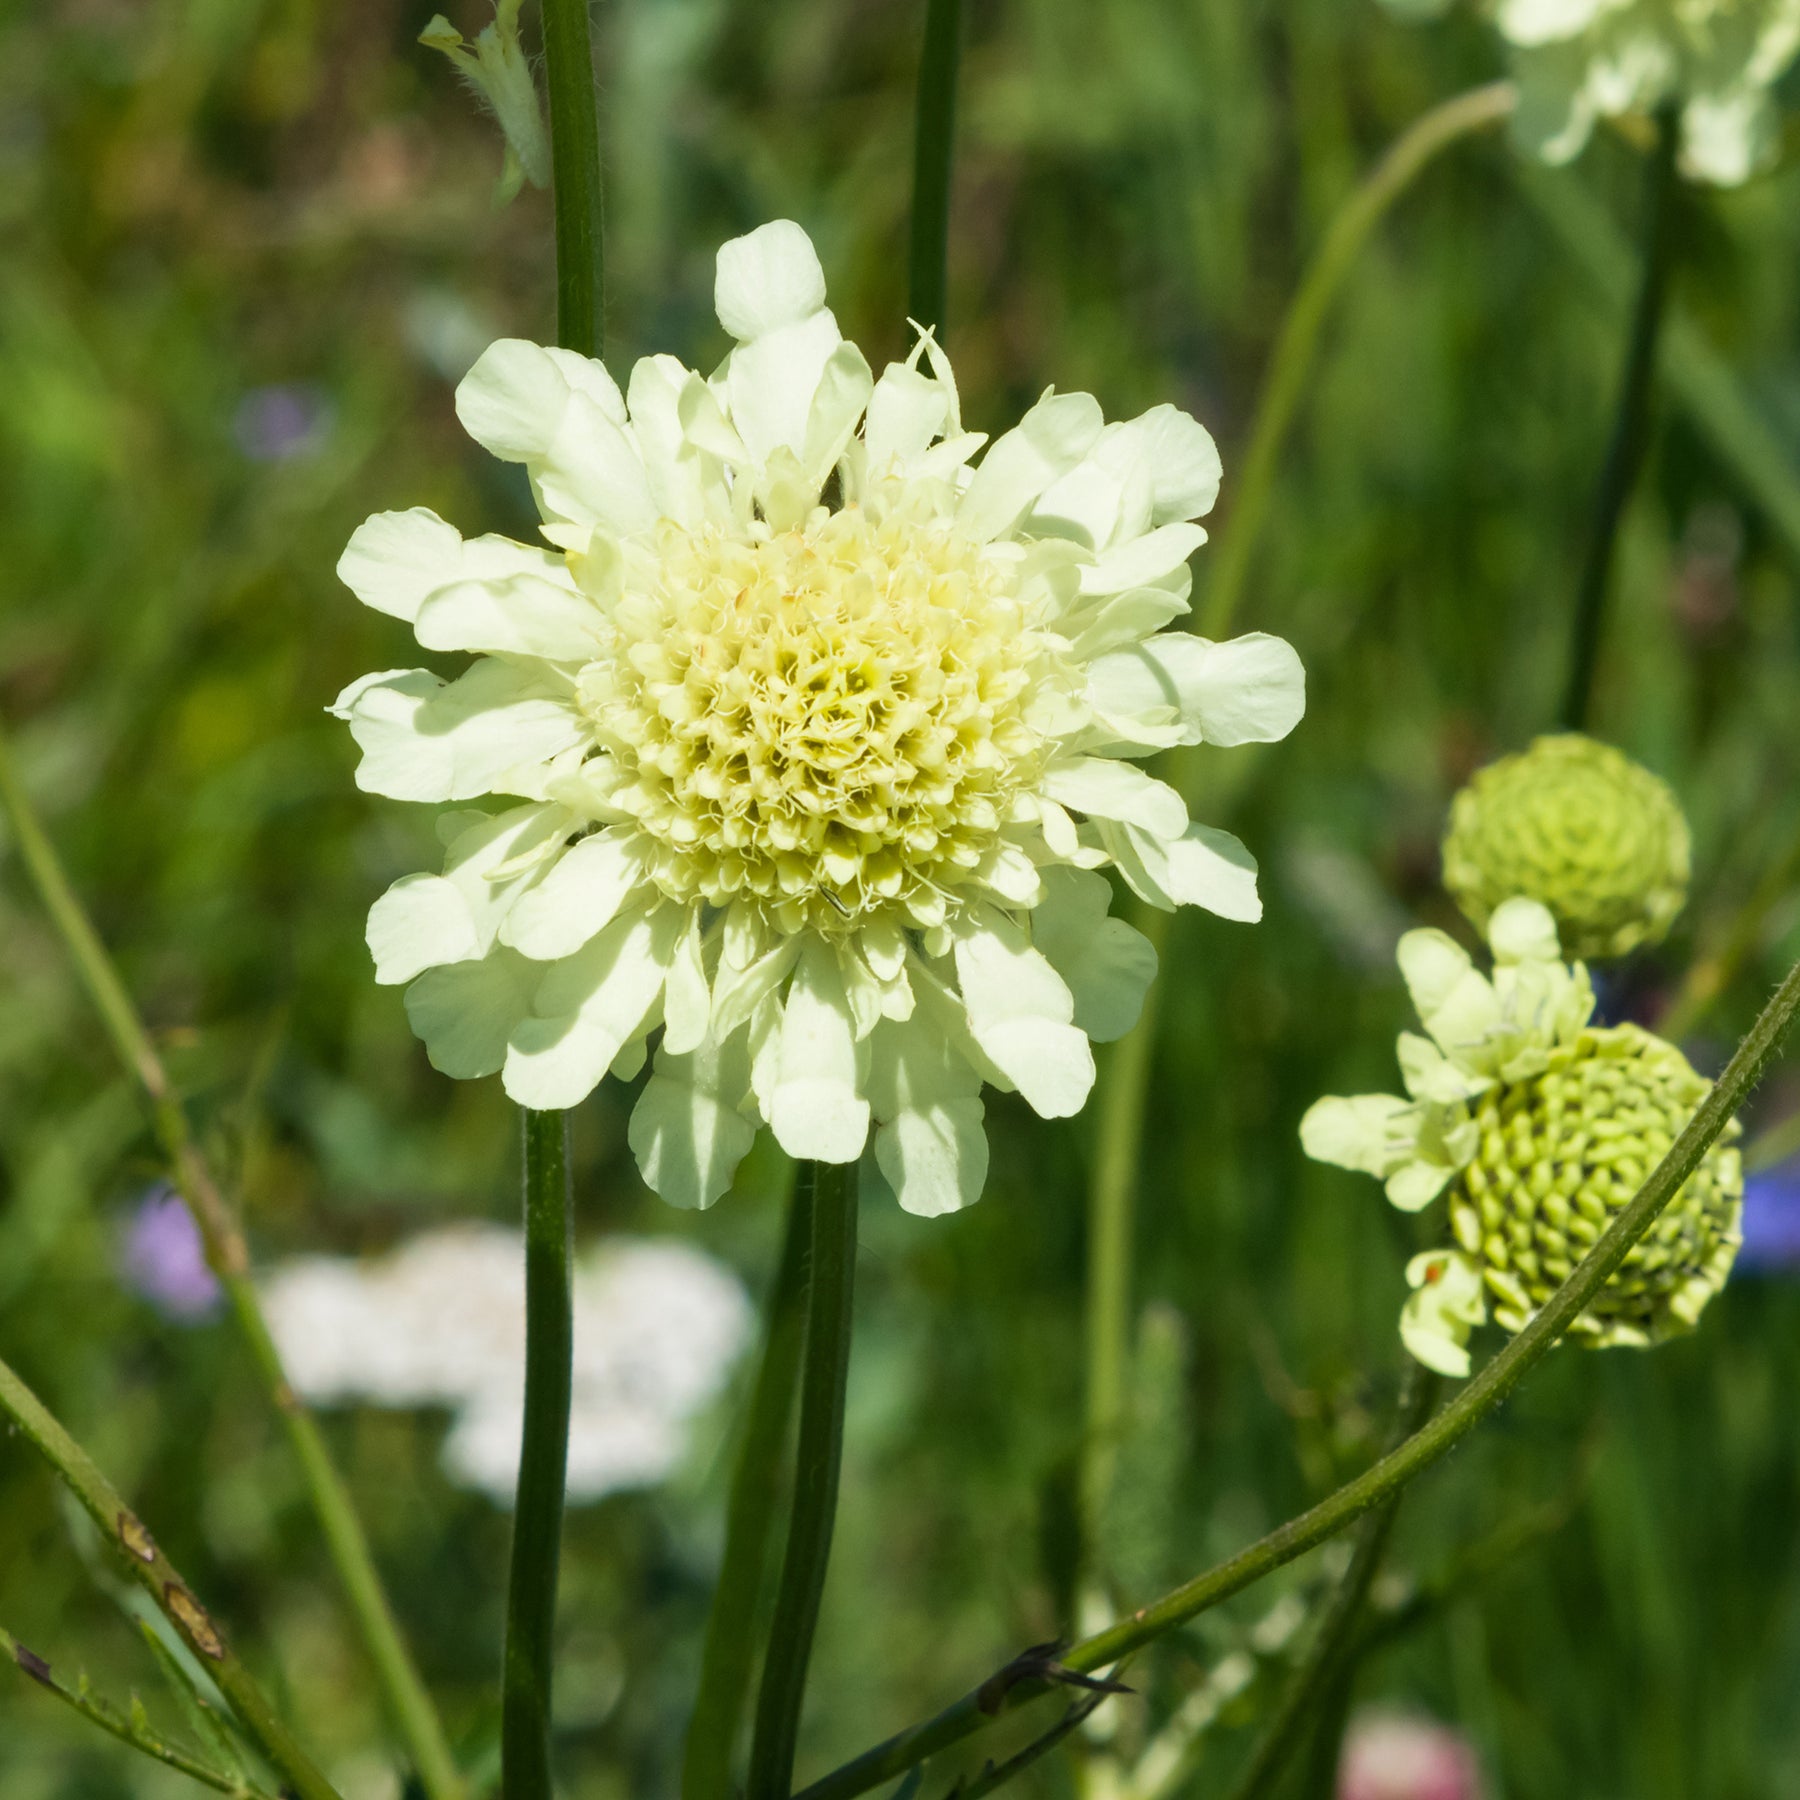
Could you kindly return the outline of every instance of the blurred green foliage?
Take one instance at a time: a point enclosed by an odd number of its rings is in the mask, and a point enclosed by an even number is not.
[[[0,24],[0,692],[32,790],[247,1208],[258,1253],[379,1247],[428,1220],[510,1211],[515,1130],[498,1088],[433,1076],[361,945],[367,903],[431,852],[429,816],[356,793],[348,735],[321,710],[351,676],[417,659],[401,625],[354,606],[332,564],[367,511],[427,503],[468,529],[527,529],[522,488],[460,436],[451,386],[489,336],[549,332],[553,275],[545,196],[494,206],[497,142],[417,34],[436,0],[14,0]],[[1233,824],[1264,862],[1265,924],[1183,919],[1168,959],[1139,1234],[1146,1376],[1113,1572],[1129,1597],[1190,1572],[1319,1494],[1368,1456],[1394,1388],[1405,1232],[1368,1183],[1302,1161],[1294,1124],[1318,1093],[1383,1086],[1403,1005],[1389,951],[1409,919],[1459,927],[1435,880],[1445,801],[1474,765],[1548,723],[1621,333],[1520,194],[1499,139],[1463,147],[1427,176],[1351,281],[1238,624],[1289,635],[1308,664],[1312,711],[1287,745],[1201,762],[1200,816]],[[1466,1727],[1507,1800],[1745,1800],[1800,1791],[1800,1290],[1738,1281],[1692,1339],[1649,1355],[1563,1353],[1404,1510],[1388,1589],[1449,1580],[1446,1600],[1364,1670],[1363,1694],[1412,1701]],[[1173,398],[1215,429],[1230,477],[1283,302],[1334,208],[1385,143],[1433,101],[1498,72],[1495,45],[1473,24],[1405,32],[1361,0],[973,0],[953,222],[949,336],[972,425],[1002,425],[1047,382],[1095,391],[1113,417]],[[1014,1649],[1069,1629],[1070,1466],[1079,1441],[1085,1120],[1049,1127],[994,1099],[994,1178],[977,1209],[934,1223],[868,1204],[845,1493],[802,1760],[814,1772],[948,1699]],[[120,1215],[157,1169],[139,1111],[16,868],[0,900],[0,1347],[85,1441],[228,1620],[353,1800],[396,1794],[372,1695],[291,1464],[227,1330],[164,1325],[115,1279]],[[709,312],[712,250],[724,236],[786,213],[815,234],[841,321],[877,361],[901,351],[912,74],[924,7],[802,0],[605,0],[598,14],[615,358],[666,348],[704,366],[724,347]],[[1629,970],[1632,1004],[1649,1009],[1800,831],[1800,628],[1793,563],[1701,439],[1668,412],[1624,542],[1595,727],[1671,779],[1695,823],[1696,900],[1670,943]],[[671,1793],[720,1530],[722,1418],[678,1484],[571,1515],[561,1705],[570,1796]],[[491,1735],[507,1521],[437,1473],[438,1422],[369,1412],[329,1421],[404,1619],[461,1742]],[[1800,154],[1742,193],[1682,198],[1679,293],[1779,436],[1800,449]],[[115,1696],[152,1681],[145,1650],[86,1567],[43,1469],[0,1440],[0,1622]],[[769,1165],[708,1217],[678,1216],[642,1192],[623,1142],[628,1097],[606,1091],[576,1121],[583,1227],[687,1234],[761,1280],[779,1235]],[[9,1800],[104,1800],[185,1792],[19,1683],[0,1685],[0,1788]],[[1288,1590],[1318,1578],[1315,1558],[1134,1668],[1159,1717]],[[1800,928],[1790,900],[1705,1025],[1702,1060],[1741,1028]],[[1637,161],[1606,141],[1569,174],[1630,223]],[[1542,1507],[1549,1523],[1479,1579],[1457,1577],[1459,1549]],[[1255,1687],[1228,1711],[1193,1792],[1216,1791],[1245,1745]],[[1067,1759],[1041,1764],[1020,1791],[1068,1792]]]

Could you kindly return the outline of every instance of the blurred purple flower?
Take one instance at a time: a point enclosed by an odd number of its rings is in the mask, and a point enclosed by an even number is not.
[[[1477,1759],[1468,1741],[1457,1731],[1413,1715],[1376,1712],[1358,1715],[1347,1733],[1337,1780],[1337,1800],[1481,1800],[1482,1789]]]
[[[1772,1274],[1800,1272],[1800,1158],[1746,1175],[1742,1219],[1743,1242],[1735,1269],[1742,1274]]]
[[[206,1262],[200,1231],[182,1198],[167,1184],[159,1184],[145,1193],[127,1223],[122,1246],[121,1271],[125,1284],[171,1321],[187,1323],[203,1319],[215,1309],[222,1295],[219,1284]]]
[[[328,407],[322,395],[313,387],[291,384],[275,384],[250,389],[240,401],[233,417],[232,433],[243,455],[255,462],[282,462],[306,455],[320,447],[328,425]]]

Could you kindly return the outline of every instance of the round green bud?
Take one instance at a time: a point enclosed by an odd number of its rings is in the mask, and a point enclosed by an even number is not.
[[[1573,1044],[1554,1050],[1543,1074],[1490,1089],[1472,1105],[1480,1145],[1449,1191],[1449,1218],[1457,1243],[1478,1264],[1498,1323],[1517,1332],[1568,1276],[1657,1165],[1711,1087],[1674,1045],[1630,1024],[1584,1030]],[[1597,1345],[1648,1345],[1692,1328],[1707,1302],[1723,1285],[1739,1248],[1743,1179],[1735,1119],[1571,1329],[1570,1336]]]
[[[1444,882],[1469,920],[1482,932],[1500,903],[1519,894],[1540,901],[1556,915],[1564,953],[1575,958],[1618,956],[1663,938],[1684,904],[1690,871],[1690,836],[1678,802],[1667,784],[1616,749],[1578,733],[1539,737],[1526,752],[1487,765],[1456,795],[1443,851]]]

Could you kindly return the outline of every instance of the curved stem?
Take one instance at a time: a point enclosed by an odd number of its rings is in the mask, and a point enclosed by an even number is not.
[[[58,1475],[207,1672],[253,1740],[300,1800],[341,1800],[334,1789],[295,1740],[229,1644],[222,1630],[154,1541],[145,1527],[89,1457],[8,1365],[0,1361],[0,1407]]]
[[[962,0],[928,0],[917,92],[914,173],[910,230],[909,315],[915,322],[936,332],[941,343],[945,324],[949,218],[958,74],[960,61]]]
[[[1383,1559],[1403,1490],[1398,1489],[1364,1516],[1357,1534],[1350,1563],[1324,1614],[1312,1645],[1266,1727],[1234,1796],[1234,1800],[1263,1800],[1283,1773],[1289,1758],[1304,1742],[1311,1714],[1348,1673],[1349,1655],[1366,1599]],[[1421,1428],[1429,1417],[1438,1392],[1439,1380],[1416,1363],[1409,1362],[1401,1397],[1395,1447]]]
[[[1795,964],[1675,1143],[1584,1259],[1525,1327],[1433,1420],[1336,1492],[1242,1551],[1108,1629],[1077,1643],[1062,1657],[1065,1668],[1084,1673],[1104,1668],[1221,1602],[1345,1528],[1439,1460],[1505,1399],[1528,1371],[1548,1353],[1674,1197],[1755,1086],[1800,1005],[1800,967]],[[895,1736],[803,1790],[796,1800],[850,1800],[985,1727],[996,1717],[1047,1690],[1042,1679],[1014,1677],[1012,1666],[931,1718]]]
[[[241,1225],[192,1135],[183,1105],[103,943],[78,899],[17,777],[4,731],[0,729],[0,800],[22,860],[124,1065],[143,1087],[170,1174],[200,1229],[209,1264],[219,1279],[258,1375],[277,1410],[359,1634],[372,1661],[392,1722],[409,1752],[430,1800],[459,1800],[464,1790],[440,1719],[401,1635],[358,1516],[315,1422],[288,1382],[249,1271],[249,1254]]]
[[[1646,454],[1651,393],[1660,332],[1669,282],[1679,114],[1675,105],[1665,105],[1657,114],[1657,135],[1647,178],[1642,275],[1631,330],[1614,427],[1595,500],[1591,534],[1574,613],[1569,680],[1559,717],[1564,729],[1583,730],[1590,710],[1608,587],[1620,521]]]
[[[748,1800],[788,1800],[809,1660],[829,1558],[840,1475],[844,1405],[851,1340],[855,1267],[858,1171],[855,1164],[814,1164],[809,1167],[813,1214],[807,1287],[808,1298],[794,1505],[757,1709],[747,1788]]]
[[[568,1126],[566,1113],[523,1111],[527,1339],[523,1429],[512,1542],[502,1696],[502,1783],[505,1800],[551,1800],[550,1757],[554,1628],[564,1504],[573,1354],[572,1215],[568,1161]]]
[[[752,1675],[754,1619],[764,1582],[769,1541],[782,1486],[782,1469],[805,1333],[806,1270],[812,1218],[811,1166],[795,1181],[780,1260],[768,1300],[762,1353],[744,1424],[729,1497],[722,1560],[704,1644],[700,1682],[687,1738],[682,1785],[683,1800],[731,1800],[731,1763]]]
[[[1201,619],[1201,628],[1209,638],[1223,638],[1230,628],[1270,506],[1281,451],[1313,368],[1323,327],[1344,280],[1370,236],[1392,205],[1438,154],[1462,138],[1500,122],[1516,108],[1518,96],[1514,84],[1500,81],[1456,97],[1423,114],[1392,146],[1337,213],[1284,318],[1258,398],[1251,435]]]
[[[549,105],[557,275],[557,333],[559,346],[595,357],[604,352],[603,225],[597,101],[588,0],[542,0],[542,24]]]

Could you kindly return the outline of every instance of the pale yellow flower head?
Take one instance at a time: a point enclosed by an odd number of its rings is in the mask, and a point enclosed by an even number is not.
[[[1401,1335],[1415,1357],[1445,1374],[1467,1374],[1469,1331],[1489,1315],[1510,1332],[1521,1329],[1588,1252],[1657,1165],[1710,1088],[1676,1047],[1633,1025],[1600,1028],[1589,1023],[1594,999],[1584,966],[1563,964],[1549,912],[1535,901],[1513,897],[1495,911],[1489,929],[1496,968],[1490,981],[1447,936],[1412,931],[1400,945],[1400,964],[1429,1036],[1401,1035],[1398,1053],[1408,1093],[1320,1099],[1301,1121],[1302,1144],[1311,1157],[1381,1177],[1393,1204],[1415,1212],[1446,1194],[1453,1245],[1413,1260]],[[1707,1301],[1723,1284],[1739,1248],[1742,1175],[1733,1121],[1659,1219],[1570,1328],[1570,1336],[1593,1345],[1646,1345],[1692,1328]]]

